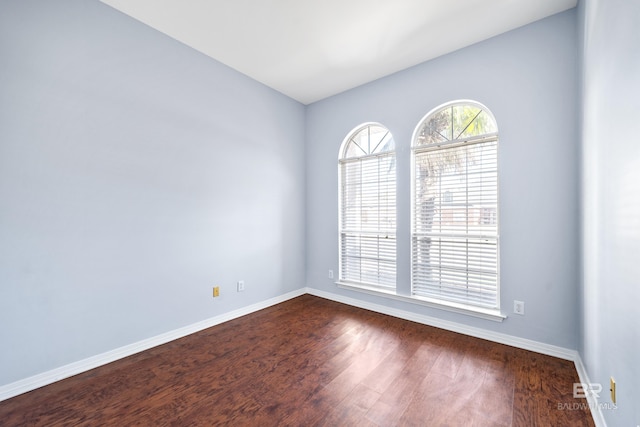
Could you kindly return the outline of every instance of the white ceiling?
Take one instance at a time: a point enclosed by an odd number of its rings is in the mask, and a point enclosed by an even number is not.
[[[576,6],[578,0],[101,0],[109,5],[254,79],[303,103],[308,104],[543,18]]]

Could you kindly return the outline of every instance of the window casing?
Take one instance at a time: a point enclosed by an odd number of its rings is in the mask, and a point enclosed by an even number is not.
[[[395,145],[392,135],[384,126],[374,123],[368,123],[358,127],[348,135],[342,145],[339,158],[339,182],[340,260],[339,279],[341,283],[395,292],[396,284],[396,168]]]
[[[412,297],[438,303],[465,307],[471,310],[500,310],[499,287],[498,177],[498,133],[494,117],[483,105],[470,101],[448,103],[435,109],[422,120],[414,132],[412,147],[412,278],[411,289]]]

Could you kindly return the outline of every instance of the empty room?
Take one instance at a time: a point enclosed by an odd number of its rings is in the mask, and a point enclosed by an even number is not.
[[[640,145],[633,127],[640,108],[640,2],[636,0],[272,0],[206,1],[148,0],[0,0],[0,426],[106,425],[367,426],[640,426]]]

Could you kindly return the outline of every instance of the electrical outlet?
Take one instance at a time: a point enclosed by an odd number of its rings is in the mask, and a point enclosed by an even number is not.
[[[334,279],[334,274],[333,270],[328,270],[328,278],[330,279]]]
[[[220,293],[220,291],[219,286],[215,286],[213,289],[213,295],[214,299],[215,297],[219,297]]]
[[[514,306],[513,311],[515,314],[524,315],[525,313],[525,303],[522,301],[514,300]]]
[[[237,282],[237,291],[240,292],[244,291],[245,289],[245,282],[242,280],[241,280]]]

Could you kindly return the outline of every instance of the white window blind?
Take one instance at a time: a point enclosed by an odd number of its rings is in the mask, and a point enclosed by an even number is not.
[[[419,297],[490,309],[499,309],[499,272],[498,195],[497,128],[492,115],[483,107],[474,103],[455,103],[439,108],[422,121],[414,135],[413,152],[412,270],[412,294]]]
[[[348,136],[343,145],[339,162],[340,178],[340,282],[376,287],[392,290],[396,288],[396,178],[395,145],[390,132],[383,126],[376,124],[367,124],[358,128]]]

